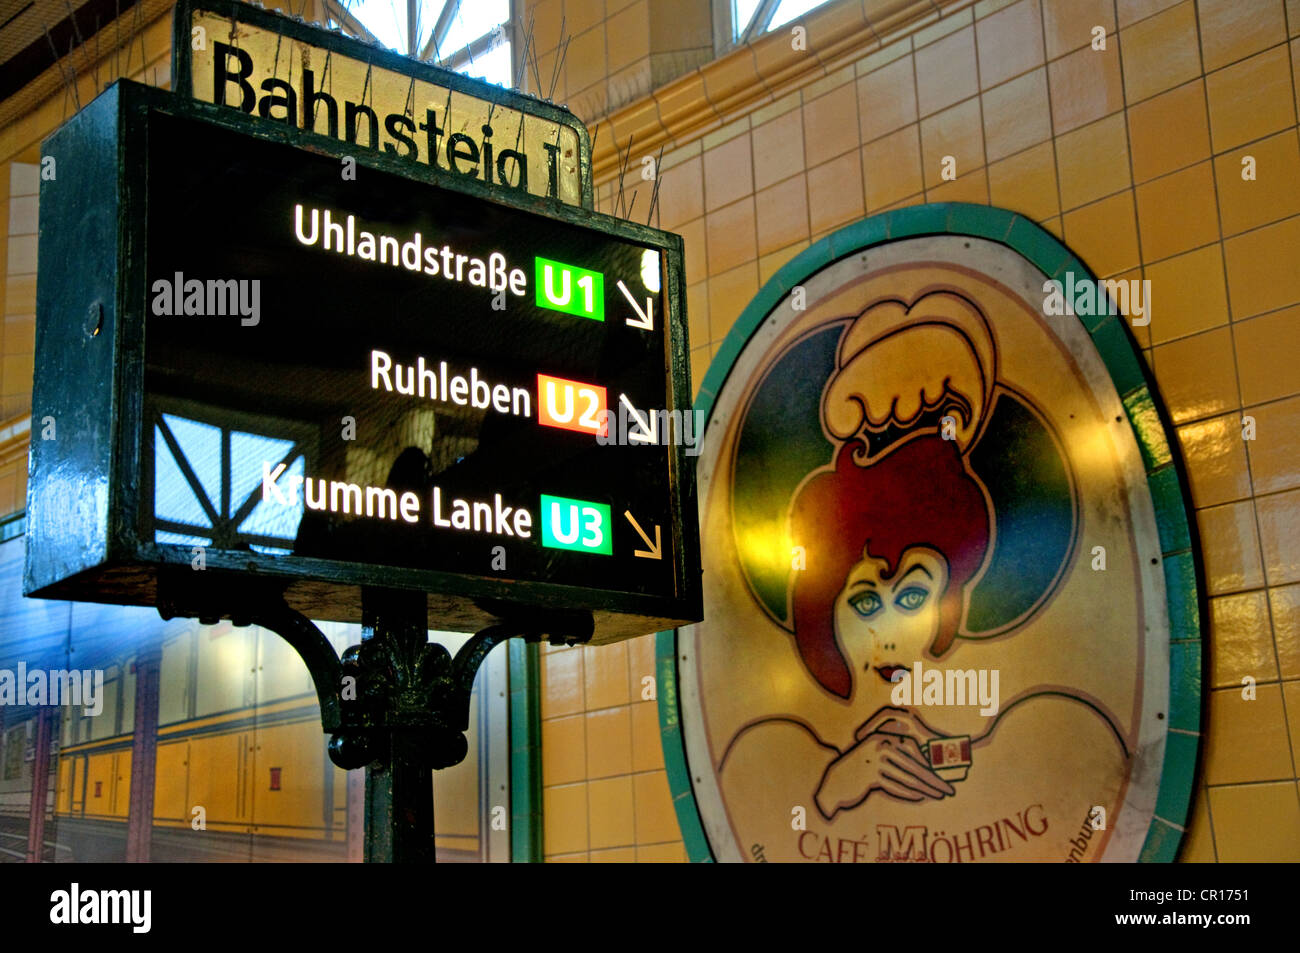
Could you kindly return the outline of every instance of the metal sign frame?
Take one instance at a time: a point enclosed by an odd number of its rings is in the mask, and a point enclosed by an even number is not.
[[[581,184],[582,208],[594,210],[590,137],[585,125],[565,107],[405,56],[395,51],[350,37],[345,34],[306,23],[299,17],[291,18],[277,11],[232,0],[179,0],[174,9],[171,64],[172,88],[180,97],[193,98],[193,70],[191,22],[193,12],[205,11],[230,19],[232,24],[243,23],[327,50],[338,55],[400,74],[567,127],[575,132],[579,143],[578,172]],[[298,129],[298,133],[314,146],[337,147],[339,140]],[[440,185],[462,177],[444,174],[437,179]],[[563,203],[559,200],[536,197],[548,207]],[[421,167],[424,163],[399,160],[400,165]],[[504,190],[483,186],[489,194],[498,195]],[[369,155],[382,153],[364,146],[360,151]]]
[[[346,143],[127,81],[117,82],[45,142],[42,153],[56,161],[57,179],[41,183],[42,268],[38,280],[34,421],[56,420],[55,440],[32,434],[28,499],[29,526],[23,593],[43,597],[148,605],[172,602],[175,615],[205,601],[195,593],[232,592],[259,584],[313,618],[361,622],[361,589],[374,586],[428,593],[429,627],[470,632],[506,618],[580,612],[597,645],[701,618],[699,538],[693,462],[679,443],[668,448],[671,493],[669,533],[681,558],[674,567],[674,597],[426,570],[207,548],[205,572],[192,570],[190,548],[140,538],[141,429],[144,425],[145,219],[141,213],[149,196],[145,163],[129,160],[123,142],[144,143],[151,114],[163,113],[210,123],[245,136],[339,157],[353,151],[358,165],[443,189],[447,188],[661,250],[666,272],[665,371],[670,408],[690,408],[690,393],[682,237],[536,196],[502,192],[475,181],[450,182],[435,169],[369,150],[348,150]]]

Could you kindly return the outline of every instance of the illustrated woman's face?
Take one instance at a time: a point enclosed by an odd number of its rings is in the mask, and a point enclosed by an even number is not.
[[[897,572],[887,580],[882,578],[888,563],[867,554],[850,570],[845,586],[836,598],[834,616],[836,637],[853,673],[854,693],[868,679],[867,686],[891,685],[894,673],[900,669],[910,670],[937,636],[939,621],[939,601],[948,583],[947,561],[939,552],[926,547],[912,547],[902,553]]]

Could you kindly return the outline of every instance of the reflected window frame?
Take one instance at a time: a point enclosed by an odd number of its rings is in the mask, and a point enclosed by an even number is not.
[[[240,531],[240,526],[253,515],[260,497],[260,483],[244,501],[236,501],[230,491],[233,484],[233,463],[228,449],[234,434],[238,433],[291,443],[286,459],[294,461],[301,457],[307,473],[319,463],[320,429],[307,422],[223,409],[217,414],[205,405],[185,399],[151,394],[145,408],[148,447],[142,455],[140,500],[154,502],[142,508],[142,538],[163,545],[188,545],[158,539],[158,533],[168,533],[206,538],[205,542],[195,544],[219,550],[232,549],[249,540],[261,546],[293,545],[293,538],[272,537],[260,538],[258,533]],[[157,455],[159,451],[158,434],[162,435],[165,449],[180,467],[183,478],[204,509],[209,526],[183,524],[157,516]],[[167,421],[168,417],[217,429],[223,446],[221,471],[218,475],[218,500],[209,499],[203,480],[189,460]]]
[[[394,1],[394,10],[400,9],[406,13],[406,48],[397,50],[404,55],[454,71],[474,75],[475,63],[504,45],[507,51],[508,75],[485,80],[507,89],[517,88],[519,68],[514,61],[514,51],[518,48],[514,4],[508,3],[504,20],[457,49],[443,50],[443,45],[455,26],[463,8],[470,0],[446,0],[439,11],[432,30],[424,44],[419,44],[422,31],[417,28],[412,38],[409,23],[419,23],[419,15],[426,5],[423,0],[405,0],[400,6]],[[338,28],[352,36],[388,48],[349,8],[348,0],[323,0],[327,26]]]
[[[715,53],[719,56],[742,45],[749,44],[776,28],[793,24],[833,2],[842,2],[842,0],[819,0],[807,9],[793,16],[776,19],[781,6],[790,0],[758,0],[746,22],[740,22],[737,9],[737,0],[713,0],[713,15],[715,46]]]

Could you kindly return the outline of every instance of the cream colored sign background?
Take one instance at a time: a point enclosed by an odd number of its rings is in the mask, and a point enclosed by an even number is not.
[[[301,93],[304,67],[313,71],[317,85],[339,103],[338,130],[341,139],[344,131],[343,101],[364,102],[380,116],[380,142],[392,141],[382,126],[385,114],[412,114],[416,123],[423,123],[427,108],[435,110],[439,126],[443,129],[442,164],[446,164],[445,153],[447,137],[458,132],[481,144],[491,108],[492,143],[495,150],[514,149],[528,156],[528,192],[546,196],[550,179],[544,143],[559,146],[557,184],[559,200],[580,207],[582,203],[578,136],[573,128],[439,86],[400,74],[330,52],[326,71],[327,50],[240,22],[233,26],[230,20],[199,9],[192,14],[192,26],[205,29],[204,49],[191,49],[193,97],[208,103],[215,102],[214,76],[215,42],[227,43],[249,52],[255,70],[246,80],[261,100],[263,80],[275,78],[288,82],[298,95],[297,126],[303,129]],[[312,131],[329,136],[328,120],[324,106],[314,110]],[[417,131],[413,137],[419,146],[419,163],[428,164],[424,131]],[[238,102],[238,91],[232,81],[227,92],[227,103]],[[484,180],[485,164],[480,160],[476,178]],[[284,109],[276,107],[275,116],[283,116]],[[413,108],[408,106],[413,92]]]
[[[799,314],[785,298],[760,326],[741,355],[713,407],[699,468],[706,621],[679,632],[683,727],[697,802],[714,853],[722,860],[876,860],[890,829],[923,828],[932,859],[968,858],[963,845],[975,845],[973,859],[1064,861],[1094,804],[1106,808],[1108,828],[1086,837],[1085,859],[1136,860],[1152,816],[1163,753],[1168,693],[1168,624],[1155,521],[1139,452],[1105,367],[1076,317],[1043,317],[1043,275],[1006,247],[973,239],[942,237],[895,242],[837,262],[805,283],[808,309]],[[1076,483],[1080,518],[1075,553],[1053,597],[1031,618],[1006,634],[989,640],[960,639],[935,667],[999,670],[1002,710],[1023,695],[1052,690],[1091,700],[1112,717],[1130,754],[1126,758],[1106,720],[1078,701],[1053,696],[1032,699],[1007,712],[988,743],[974,748],[969,774],[945,800],[905,803],[877,793],[827,822],[812,801],[830,756],[795,725],[771,723],[745,733],[717,775],[721,755],[743,726],[783,715],[803,721],[842,753],[854,744],[854,733],[879,704],[863,705],[862,690],[844,702],[820,687],[804,667],[791,635],[765,616],[743,580],[731,519],[732,462],[743,413],[764,372],[792,340],[826,322],[857,315],[879,298],[915,299],[940,288],[958,290],[979,304],[991,324],[999,359],[999,380],[1028,398],[1064,443]],[[947,734],[981,735],[988,725],[976,708],[913,709]],[[1036,834],[1023,841],[999,822],[1006,818],[1023,828],[1026,810]],[[1091,549],[1106,547],[1107,571],[1091,570]],[[1003,849],[980,850],[978,841],[992,832]],[[797,807],[806,815],[806,832],[796,829]]]

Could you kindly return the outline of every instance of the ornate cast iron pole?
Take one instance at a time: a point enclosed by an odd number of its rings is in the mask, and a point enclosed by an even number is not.
[[[366,768],[365,861],[371,862],[431,863],[435,861],[432,771],[458,764],[467,754],[470,698],[476,671],[491,649],[511,637],[573,644],[590,640],[595,625],[590,612],[518,610],[506,605],[485,607],[504,620],[475,634],[453,658],[444,646],[428,640],[427,596],[423,593],[372,587],[362,589],[363,639],[339,656],[321,630],[302,614],[288,607],[276,589],[246,592],[239,601],[245,608],[232,610],[205,591],[192,587],[184,571],[160,580],[159,611],[163,618],[196,617],[206,625],[228,616],[235,625],[255,624],[279,634],[300,654],[314,682],[331,761],[343,769]]]

